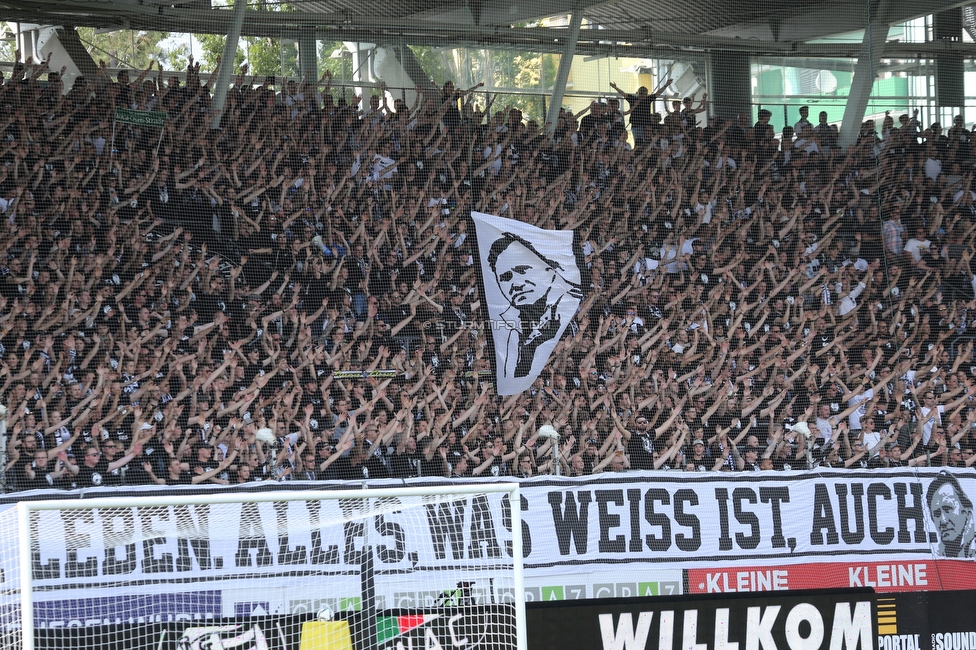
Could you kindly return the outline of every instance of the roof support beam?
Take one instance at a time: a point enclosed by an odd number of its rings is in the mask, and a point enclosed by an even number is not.
[[[214,95],[212,103],[213,117],[211,124],[211,129],[219,129],[231,77],[234,70],[234,63],[248,0],[234,0],[233,15],[231,25],[226,40],[220,66],[214,88]]]
[[[881,59],[889,27],[887,16],[889,0],[878,0],[877,6],[870,14],[868,18],[869,26],[865,31],[853,77],[840,131],[839,144],[842,148],[846,148],[856,142]]]
[[[572,12],[564,49],[561,55],[547,116],[547,131],[550,136],[555,132],[556,124],[562,104],[569,75],[572,65],[583,17],[583,0],[578,0]]]
[[[302,31],[299,36],[298,40],[300,75],[306,79],[310,86],[316,84],[319,78],[318,70],[317,43],[314,30],[307,29]]]

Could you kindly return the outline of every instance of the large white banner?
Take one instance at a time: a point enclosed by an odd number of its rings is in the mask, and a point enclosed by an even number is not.
[[[692,592],[760,591],[816,587],[871,586],[883,591],[976,589],[973,498],[976,493],[976,473],[921,471],[714,474],[632,473],[579,480],[540,478],[523,482],[521,493],[523,551],[529,600]],[[500,577],[512,563],[512,512],[507,497],[489,494],[465,497],[449,505],[408,508],[393,502],[353,523],[341,523],[339,502],[235,503],[200,506],[159,506],[87,511],[57,510],[37,512],[32,574],[38,600],[52,602],[52,617],[76,600],[155,593],[201,593],[225,613],[253,607],[291,612],[327,601],[331,607],[354,607],[363,555],[369,553],[382,580],[376,583],[382,606],[418,606],[430,604],[456,581],[459,569],[468,571],[483,602],[503,602],[513,594]],[[2,589],[15,588],[19,579],[16,524],[0,526]],[[167,494],[156,488],[128,494]],[[9,505],[0,517],[14,521]]]
[[[476,229],[485,296],[496,355],[497,392],[501,395],[513,395],[527,390],[545,367],[554,348],[578,310],[582,297],[581,276],[573,250],[573,231],[549,231],[513,220],[474,211],[472,215]]]

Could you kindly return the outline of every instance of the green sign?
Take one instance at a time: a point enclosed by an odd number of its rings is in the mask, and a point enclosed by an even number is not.
[[[114,117],[116,122],[138,126],[154,127],[161,128],[163,127],[167,117],[167,113],[159,111],[143,111],[120,108],[116,108]]]

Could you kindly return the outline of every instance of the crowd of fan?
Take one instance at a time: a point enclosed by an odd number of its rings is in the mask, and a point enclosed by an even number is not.
[[[0,88],[0,400],[8,407],[6,484],[9,489],[414,477],[576,475],[633,470],[730,471],[971,465],[976,459],[976,363],[967,330],[974,312],[972,256],[976,222],[972,136],[958,118],[950,129],[921,126],[913,114],[864,124],[855,145],[842,150],[825,114],[775,132],[765,109],[756,122],[702,117],[705,98],[672,103],[645,89],[592,105],[578,116],[563,110],[551,136],[515,109],[498,110],[476,89],[420,93],[412,106],[383,94],[346,103],[329,81],[273,84],[239,74],[214,130],[210,90],[191,61],[185,81],[146,72],[75,80],[69,91],[47,66],[19,66]],[[470,218],[474,209],[550,228],[575,230],[586,290],[580,311],[531,391],[503,398],[493,392],[490,336]],[[113,123],[114,107],[167,112],[164,129]]]

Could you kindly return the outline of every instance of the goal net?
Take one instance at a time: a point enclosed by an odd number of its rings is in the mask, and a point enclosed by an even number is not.
[[[21,502],[2,528],[3,572],[3,647],[92,649],[237,648],[263,650],[382,650],[388,648],[524,648],[520,517],[509,505],[519,502],[517,485],[478,485],[373,490],[215,494],[188,496]]]

